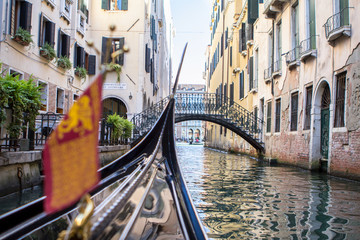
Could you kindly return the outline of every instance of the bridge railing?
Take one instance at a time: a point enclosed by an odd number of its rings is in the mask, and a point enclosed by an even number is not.
[[[224,121],[235,126],[254,139],[259,142],[263,142],[263,129],[264,123],[261,119],[256,117],[254,113],[249,111],[240,105],[236,103],[230,98],[212,93],[177,93],[175,96],[175,115],[179,116],[184,115],[206,115]],[[145,135],[155,123],[169,100],[168,96],[153,106],[134,116],[132,120],[134,125],[133,136],[133,141]]]
[[[175,99],[175,105],[176,109],[175,114],[202,114],[217,118],[235,125],[243,131],[261,143],[263,140],[263,131],[264,121],[256,117],[254,113],[249,111],[240,105],[236,103],[231,99],[227,97],[212,93],[177,93]]]
[[[145,135],[154,125],[160,116],[169,101],[169,97],[166,97],[151,107],[138,114],[134,115],[135,116],[131,120],[134,126],[133,130],[133,134],[132,141],[134,141]]]

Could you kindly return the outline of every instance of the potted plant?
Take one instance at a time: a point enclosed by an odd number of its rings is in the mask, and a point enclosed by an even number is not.
[[[78,67],[80,66],[76,67],[75,71],[75,75],[76,75],[82,79],[86,78],[87,72],[87,70],[83,67]]]
[[[62,57],[58,58],[57,63],[57,65],[65,70],[67,70],[71,68],[72,66],[72,65],[68,57],[66,56],[60,56]]]
[[[112,62],[108,64],[107,67],[109,71],[115,71],[117,74],[117,81],[120,82],[120,74],[122,70],[122,69],[121,65],[120,65]]]
[[[29,44],[33,42],[32,37],[32,35],[26,30],[20,27],[19,26],[15,34],[12,38],[15,41],[24,46],[28,46]]]
[[[44,45],[40,47],[40,55],[50,61],[52,60],[56,57],[56,53],[53,47],[53,46],[46,42],[47,43],[43,44]]]

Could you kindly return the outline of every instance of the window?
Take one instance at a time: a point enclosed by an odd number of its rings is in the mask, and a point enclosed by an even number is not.
[[[276,25],[276,54],[275,56],[276,58],[274,66],[274,72],[277,72],[281,70],[281,63],[282,45],[281,31],[282,29],[281,21]]]
[[[229,52],[230,50],[230,58],[229,56],[230,60],[230,66],[232,66],[232,47],[231,45]]]
[[[23,80],[24,79],[24,75],[21,73],[15,70],[11,69],[9,70],[9,74],[15,77],[18,77],[19,80]]]
[[[273,32],[271,31],[268,36],[268,67],[271,68],[273,63]]]
[[[271,131],[271,113],[272,109],[271,111],[272,102],[271,101],[267,103],[267,120],[266,124],[267,124],[266,132],[270,133]]]
[[[85,67],[85,53],[84,48],[79,45],[76,43],[75,42],[74,49],[74,67]]]
[[[240,88],[239,99],[240,99],[244,98],[244,71],[242,71],[239,76],[240,85],[239,83]]]
[[[254,87],[253,67],[254,59],[253,57],[250,57],[248,64],[250,65],[248,65],[249,69],[249,91],[251,91]]]
[[[107,10],[128,10],[128,0],[102,0],[102,9]]]
[[[46,42],[47,43],[52,46],[56,45],[55,44],[54,39],[55,41],[55,23],[52,22],[42,14],[41,14],[40,18],[40,22],[39,41],[39,46],[43,46]]]
[[[254,74],[253,72],[254,76],[254,88],[257,88],[258,86],[258,71],[259,67],[258,66],[259,60],[259,56],[258,49],[255,50],[254,59],[254,72],[253,70]]]
[[[12,1],[10,15],[11,13],[10,20],[10,31],[11,35],[14,35],[19,27],[26,30],[31,33],[31,29],[32,9],[32,5],[30,2],[24,1]]]
[[[56,98],[57,96],[56,103],[56,113],[58,113],[63,114],[64,112],[64,96],[65,98],[64,90],[63,90],[59,88],[57,88],[57,93]]]
[[[292,131],[296,131],[297,129],[297,123],[298,117],[297,119],[298,111],[298,92],[296,92],[291,95],[291,117],[290,130]]]
[[[73,101],[74,103],[77,102],[78,98],[79,100],[79,95],[75,94],[73,94]]]
[[[58,38],[58,57],[64,56],[69,57],[70,55],[70,36],[61,31],[61,29],[59,29]]]
[[[111,38],[103,37],[102,40],[102,63],[109,63],[112,61],[111,56],[111,54],[123,48],[124,44],[124,38]],[[124,53],[122,53],[115,58],[115,63],[122,65],[124,64]],[[108,48],[110,48],[110,51],[107,51]]]
[[[307,39],[309,39],[308,46],[309,44],[308,49],[315,49],[316,43],[315,38],[316,32],[316,28],[315,9],[315,0],[307,0],[306,19],[306,29]]]
[[[312,97],[312,86],[310,86],[306,88],[306,95],[305,112],[305,117],[304,126],[304,130],[306,130],[310,129],[311,121],[311,115]]]
[[[259,15],[259,5],[257,0],[252,0],[248,1],[248,18],[247,22],[251,24],[253,24],[255,22]]]
[[[228,46],[228,28],[226,28],[225,35],[225,40],[224,38],[225,44],[225,50]]]
[[[275,105],[275,132],[280,132],[280,127],[281,111],[281,100],[280,98],[276,100]]]
[[[231,83],[230,88],[230,105],[233,105],[234,103],[234,83]]]
[[[62,0],[61,3],[61,7],[60,16],[62,17],[69,22],[70,22],[71,16],[71,10],[72,0]]]
[[[150,50],[151,50],[148,46],[148,44],[146,44],[145,51],[145,70],[148,74],[150,71],[151,64],[150,59]]]
[[[345,114],[345,97],[346,77],[346,72],[343,72],[336,76],[337,80],[336,85],[336,93],[335,112],[335,116],[334,127],[344,127],[345,125],[345,120],[344,122]]]
[[[241,28],[239,31],[239,52],[241,52],[245,50],[246,50],[246,24],[244,23],[242,23]]]
[[[292,15],[291,22],[292,40],[291,38],[292,44],[292,48],[295,49],[298,45],[299,47],[299,10],[298,3],[297,3],[292,6]],[[298,54],[297,56],[296,54],[296,60],[297,58]]]
[[[224,34],[222,34],[221,37],[221,47],[220,51],[221,57],[223,56],[224,44]]]
[[[39,110],[43,111],[47,111],[47,107],[48,91],[48,87],[47,83],[39,81],[38,84],[39,88],[40,86],[41,98],[41,109]]]

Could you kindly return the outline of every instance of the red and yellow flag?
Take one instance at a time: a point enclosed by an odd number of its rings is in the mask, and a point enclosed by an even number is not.
[[[97,171],[99,167],[98,147],[98,135],[99,121],[101,113],[102,75],[100,75],[79,98],[55,130],[53,131],[45,145],[43,152],[43,160],[45,179],[45,212],[51,213],[65,208],[77,202],[83,194],[91,190],[99,181],[99,176]]]

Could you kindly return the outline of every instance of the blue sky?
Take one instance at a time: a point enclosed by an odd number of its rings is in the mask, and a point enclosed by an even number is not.
[[[205,67],[205,55],[206,47],[210,41],[210,31],[209,27],[210,21],[210,14],[211,4],[210,0],[170,0],[171,9],[175,31],[175,35],[173,47],[173,59],[174,57],[173,65],[174,76],[175,78],[181,56],[186,43],[188,41],[188,47],[185,56],[180,76],[180,83],[205,83],[202,77],[202,73]]]

